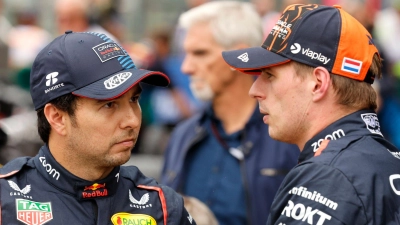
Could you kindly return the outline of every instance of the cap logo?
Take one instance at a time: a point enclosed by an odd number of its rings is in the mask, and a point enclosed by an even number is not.
[[[50,86],[56,83],[59,80],[55,77],[57,77],[59,73],[57,72],[53,72],[47,75],[46,76],[47,81],[46,82],[46,86]]]
[[[292,30],[297,21],[302,18],[303,14],[311,10],[318,8],[318,5],[314,4],[305,5],[301,5],[297,4],[298,5],[293,5],[286,8],[284,12],[280,18],[270,32],[268,36],[262,46],[268,50],[273,50],[273,52],[279,53],[286,49],[288,43],[288,39],[292,33]],[[292,53],[295,54],[297,53]]]
[[[297,43],[294,43],[290,48],[291,53],[296,54],[300,53],[301,50],[301,54],[306,56],[314,60],[315,59],[321,62],[325,65],[326,64],[330,61],[330,58],[328,58],[320,53],[315,52],[313,51],[309,48],[306,49],[301,47],[301,45]]]
[[[120,73],[115,75],[104,81],[104,85],[106,89],[113,89],[121,85],[122,84],[131,77],[132,73],[130,72],[122,72]]]
[[[113,42],[107,42],[100,44],[92,48],[102,62],[104,62],[116,57],[123,56],[127,55],[126,54],[122,48],[117,44]]]
[[[290,48],[291,52],[294,54],[298,54],[300,52],[301,48],[300,44],[296,43],[294,43]]]
[[[248,62],[249,60],[248,53],[246,53],[248,52],[244,53],[238,56],[237,58],[241,60],[243,62]]]
[[[344,71],[356,74],[360,74],[361,69],[362,65],[362,61],[360,61],[352,59],[345,57],[344,58],[342,62],[342,65],[341,70]]]

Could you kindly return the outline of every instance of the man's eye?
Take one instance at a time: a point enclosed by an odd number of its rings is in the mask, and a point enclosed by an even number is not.
[[[131,102],[138,102],[140,98],[140,96],[134,96],[131,98]]]
[[[105,104],[104,107],[107,108],[112,108],[113,107],[115,103],[113,102],[109,102]]]

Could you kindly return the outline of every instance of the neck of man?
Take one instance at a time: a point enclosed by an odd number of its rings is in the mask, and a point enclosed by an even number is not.
[[[63,142],[64,139],[58,141],[57,138],[50,138],[48,144],[50,151],[52,155],[55,159],[62,167],[75,176],[88,181],[94,181],[102,179],[106,177],[115,167],[98,167],[94,164],[90,165],[86,162],[82,162],[82,160],[79,155],[74,153],[74,151],[65,146]]]
[[[305,145],[308,141],[327,127],[336,121],[346,116],[359,110],[359,109],[350,108],[337,104],[333,105],[330,103],[326,102],[326,104],[317,106],[309,110],[307,126],[309,128],[302,131],[304,135],[301,136],[304,138],[299,139],[296,143],[300,150],[303,151]]]
[[[240,73],[235,80],[222,91],[218,94],[215,97],[212,104],[213,109],[216,116],[221,122],[226,133],[229,134],[236,132],[244,128],[245,125],[248,121],[252,115],[254,111],[257,104],[257,101],[248,95],[249,90],[253,82],[253,77],[241,74]]]

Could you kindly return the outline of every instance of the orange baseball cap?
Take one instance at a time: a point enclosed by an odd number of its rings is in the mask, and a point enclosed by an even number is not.
[[[314,4],[303,5],[301,4],[295,4],[287,7],[269,34],[261,47],[256,47],[238,50],[226,51],[222,53],[224,60],[232,67],[244,73],[255,75],[260,74],[262,69],[286,63],[292,60],[314,67],[323,66],[331,73],[366,82],[373,84],[374,77],[366,76],[374,55],[379,53],[373,41],[371,34],[365,29],[363,25],[339,6],[326,6]]]

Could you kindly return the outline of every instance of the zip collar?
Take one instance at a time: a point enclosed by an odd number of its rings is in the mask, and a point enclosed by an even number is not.
[[[300,154],[299,159],[299,163],[300,163],[308,159],[312,158],[319,147],[322,141],[326,139],[333,141],[337,140],[345,136],[364,136],[373,135],[383,137],[383,136],[380,130],[380,126],[378,118],[376,114],[373,110],[361,110],[348,115],[336,121],[327,127],[307,142],[303,150]]]
[[[114,195],[117,189],[119,180],[119,175],[120,167],[115,167],[107,177],[103,179],[94,182],[85,180],[78,177],[72,174],[68,171],[61,165],[55,160],[47,145],[42,146],[37,156],[34,157],[34,163],[37,169],[41,175],[45,178],[47,182],[64,192],[74,195],[77,199],[82,200],[88,200],[96,198],[101,198],[109,196]]]

